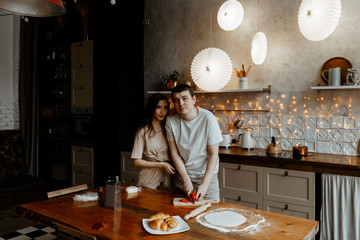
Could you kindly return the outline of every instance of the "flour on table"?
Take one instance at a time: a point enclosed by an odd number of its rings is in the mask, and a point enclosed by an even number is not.
[[[196,218],[197,222],[206,227],[210,228],[215,229],[221,232],[236,232],[240,233],[242,232],[246,232],[250,234],[255,234],[260,231],[270,226],[270,223],[266,222],[265,218],[259,214],[255,214],[254,212],[247,210],[243,209],[231,208],[219,208],[214,210],[200,214]],[[228,219],[232,217],[232,220]]]
[[[218,226],[225,227],[235,227],[240,225],[246,222],[246,218],[242,215],[238,213],[231,211],[222,211],[224,212],[219,212],[211,213],[204,216],[205,220],[211,224]]]

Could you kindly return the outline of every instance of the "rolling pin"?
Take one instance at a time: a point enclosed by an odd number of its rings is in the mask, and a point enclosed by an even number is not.
[[[194,217],[201,213],[211,206],[211,203],[207,203],[191,211],[189,214],[185,215],[184,219],[187,220],[190,218]]]

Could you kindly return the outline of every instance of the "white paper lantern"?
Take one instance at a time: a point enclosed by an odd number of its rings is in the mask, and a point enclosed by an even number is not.
[[[262,32],[257,32],[253,37],[251,46],[252,46],[251,52],[252,60],[254,63],[254,64],[258,65],[262,64],[265,60],[267,52],[267,40],[266,35]]]
[[[243,7],[239,1],[235,0],[227,0],[227,1],[223,3],[219,9],[217,17],[218,23],[221,28],[226,31],[231,31],[237,28],[241,23],[243,19],[244,15],[244,11]]]
[[[218,90],[222,88],[227,84],[231,77],[232,73],[232,63],[229,56],[223,51],[217,48],[206,48],[198,53],[194,58],[192,62],[191,69],[191,75],[194,82],[197,86],[206,91],[214,91]]]
[[[306,39],[313,41],[319,41],[323,40],[332,34],[336,27],[340,19],[341,13],[341,0],[302,0],[301,4],[299,8],[298,17],[298,24],[301,32]]]

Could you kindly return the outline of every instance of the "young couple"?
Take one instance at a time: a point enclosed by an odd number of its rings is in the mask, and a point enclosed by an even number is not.
[[[219,191],[219,184],[217,175],[219,163],[218,150],[222,137],[216,117],[209,111],[195,106],[196,100],[193,89],[189,86],[185,84],[179,84],[171,91],[171,97],[177,114],[168,117],[169,107],[169,100],[164,94],[154,94],[149,100],[146,106],[145,111],[146,116],[143,123],[140,126],[136,134],[132,155],[135,166],[142,167],[139,177],[139,185],[144,187],[155,188],[161,184],[170,185],[170,175],[174,175],[174,183],[175,187],[181,188],[188,194],[195,192],[198,199],[208,198],[209,199],[220,200]],[[173,164],[175,168],[170,164],[169,149]],[[146,160],[142,159],[144,153]]]

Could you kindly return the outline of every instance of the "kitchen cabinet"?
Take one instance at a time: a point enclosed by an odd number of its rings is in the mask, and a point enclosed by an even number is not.
[[[37,87],[38,97],[38,134],[39,172],[39,176],[45,179],[54,179],[70,183],[71,154],[70,153],[70,73],[70,44],[61,44],[41,39],[43,48],[39,51],[38,58],[38,83]]]
[[[93,148],[80,146],[74,146],[73,144],[72,149],[72,186],[76,185],[87,184],[88,188],[93,188],[94,176],[94,165],[93,160],[94,152]]]
[[[220,183],[220,193],[221,201],[240,204],[246,206],[269,211],[311,219],[315,219],[315,173],[264,167],[221,162],[219,171]]]
[[[122,183],[126,183],[130,184],[135,185],[138,183],[138,178],[141,168],[135,166],[131,157],[131,152],[122,151],[121,154],[121,179]]]
[[[79,109],[84,108],[93,108],[93,47],[93,43],[92,39],[87,41],[77,42],[71,44],[71,107]]]
[[[245,206],[258,209],[262,209],[262,169],[261,167],[227,163],[220,163],[219,170],[220,194],[220,198],[222,202],[235,203]]]

